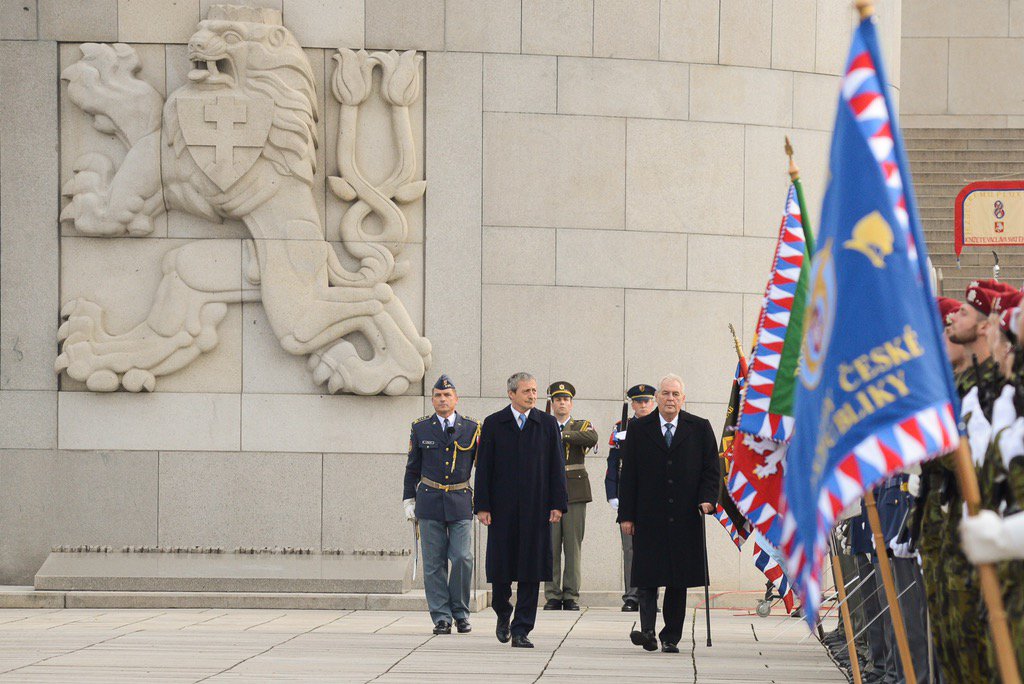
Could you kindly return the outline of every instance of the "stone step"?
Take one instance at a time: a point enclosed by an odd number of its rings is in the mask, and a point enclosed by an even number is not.
[[[1001,171],[995,171],[984,173],[980,173],[957,169],[912,171],[915,189],[919,193],[939,186],[945,190],[946,186],[955,186],[959,188],[957,192],[968,184],[983,181],[1018,181],[1024,179],[1024,171],[1016,170],[1011,168]]]
[[[1024,129],[1008,128],[1004,129],[988,128],[907,128],[902,130],[905,140],[938,139],[991,139],[1024,140]]]
[[[400,594],[356,593],[278,592],[233,591],[229,592],[68,591],[39,591],[31,587],[0,587],[0,609],[50,608],[101,609],[196,609],[200,608],[245,609],[426,611],[427,605],[424,590],[415,590]],[[470,609],[475,612],[486,609],[490,604],[490,589],[479,589],[470,599]]]
[[[35,588],[39,590],[64,591],[225,592],[350,593],[403,594],[412,588],[412,560],[410,556],[287,554],[80,552],[71,553],[51,552],[35,576]]]
[[[948,182],[931,182],[921,183],[915,182],[915,190],[917,198],[929,198],[948,199],[951,203],[962,188],[974,179],[967,180]]]
[[[912,167],[922,162],[949,162],[953,163],[970,162],[1024,162],[1024,147],[1017,149],[971,150],[939,149],[921,149],[907,150],[907,155]]]
[[[414,590],[398,595],[390,594],[254,592],[151,592],[129,591],[39,591],[30,586],[0,586],[0,609],[59,609],[64,608],[87,609],[165,609],[182,608],[335,610],[427,611],[427,605],[424,590]],[[753,611],[764,597],[764,591],[712,591],[710,595],[710,608]],[[621,591],[581,591],[579,603],[584,607],[621,607]],[[491,606],[491,589],[482,587],[470,594],[470,609],[475,613]],[[688,605],[704,607],[704,590],[700,588],[688,590]]]
[[[905,146],[908,156],[920,150],[943,150],[960,151],[993,150],[999,151],[1024,149],[1020,141],[1003,139],[958,139],[936,138],[924,138],[913,140],[907,140]]]
[[[1016,174],[1024,176],[1024,155],[1015,160],[955,161],[946,160],[936,161],[925,161],[911,159],[911,170],[916,180],[922,174],[935,172],[942,173],[971,174],[996,174],[1003,176],[1010,174]]]

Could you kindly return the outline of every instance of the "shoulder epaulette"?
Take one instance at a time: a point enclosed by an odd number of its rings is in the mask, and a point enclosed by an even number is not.
[[[434,414],[429,414],[424,416],[413,421],[413,425],[417,424],[421,422],[429,420],[433,415]]]
[[[474,418],[464,414],[461,414],[462,418],[465,420],[473,422],[479,424],[480,421]]]

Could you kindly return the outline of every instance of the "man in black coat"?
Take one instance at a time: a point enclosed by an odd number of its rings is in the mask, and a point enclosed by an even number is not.
[[[516,373],[506,383],[511,405],[487,417],[482,424],[475,480],[475,511],[481,523],[488,527],[486,558],[486,580],[492,584],[492,606],[497,615],[496,636],[502,644],[512,639],[512,647],[533,648],[527,636],[535,624],[540,581],[552,580],[552,552],[550,524],[559,521],[568,508],[565,469],[557,422],[554,417],[536,409],[537,385],[535,378],[527,373]],[[518,582],[515,615],[512,621],[511,584]]]
[[[719,465],[715,434],[707,420],[681,410],[685,397],[682,378],[670,374],[661,379],[656,397],[659,410],[631,421],[623,446],[623,459],[619,493],[619,518],[622,532],[633,537],[632,581],[638,590],[641,630],[631,633],[631,641],[649,651],[656,650],[659,636],[664,652],[677,653],[685,616],[687,588],[705,585],[705,554],[701,527],[704,523],[702,515],[713,513],[719,490]],[[655,637],[658,589],[666,587],[663,605],[664,629]]]

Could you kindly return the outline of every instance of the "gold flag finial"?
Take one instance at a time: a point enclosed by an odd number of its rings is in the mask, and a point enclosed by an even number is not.
[[[791,179],[795,181],[799,178],[799,169],[795,163],[793,156],[794,156],[794,151],[790,140],[788,136],[785,136],[785,152],[789,160],[789,167],[788,171]]]
[[[743,359],[743,352],[742,348],[741,343],[736,333],[734,326],[730,323],[728,326],[733,338],[734,345],[738,356],[741,359]]]
[[[856,0],[854,4],[859,13],[861,20],[864,20],[874,15],[875,11],[873,0]]]

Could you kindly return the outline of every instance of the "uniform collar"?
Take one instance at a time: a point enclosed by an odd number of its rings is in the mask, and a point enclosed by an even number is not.
[[[453,411],[453,413],[447,418],[449,425],[453,427],[455,426],[458,415],[457,411]],[[443,425],[444,418],[439,415],[435,413],[434,417],[438,424],[439,425]]]

